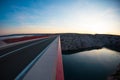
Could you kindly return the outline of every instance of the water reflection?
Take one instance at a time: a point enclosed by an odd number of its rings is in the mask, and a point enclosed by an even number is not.
[[[118,64],[119,62],[120,64],[120,53],[115,51],[114,51],[104,48],[101,49],[88,51],[80,52],[76,54],[67,55],[63,55],[64,73],[65,71],[65,80],[106,80],[107,76],[111,74],[116,68],[116,67]]]

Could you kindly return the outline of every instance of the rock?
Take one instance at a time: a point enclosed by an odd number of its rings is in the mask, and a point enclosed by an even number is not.
[[[60,34],[61,38],[62,49],[63,51],[72,50],[77,50],[90,48],[94,48],[109,47],[113,46],[116,47],[120,47],[120,36],[110,35],[96,34],[97,35],[85,34],[75,34],[69,33],[71,34]]]

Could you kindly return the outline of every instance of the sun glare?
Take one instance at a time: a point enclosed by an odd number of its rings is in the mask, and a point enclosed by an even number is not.
[[[13,2],[7,3],[10,5],[3,6],[5,5],[1,5],[3,8],[1,12],[0,19],[0,34],[4,34],[9,33],[7,34],[20,33],[78,33],[97,34],[115,34],[120,35],[120,17],[119,15],[120,9],[118,6],[119,1],[113,0],[70,0],[65,1],[63,0],[57,0],[59,1],[52,0],[47,2],[46,0],[38,0],[34,2],[34,0],[25,0],[26,1],[23,5],[22,3],[23,3],[22,1],[20,5],[16,4],[16,5],[12,3]],[[13,13],[9,12],[13,9]],[[29,1],[30,1],[30,5],[29,6]],[[13,4],[13,6],[15,5],[15,7],[12,7]],[[6,16],[6,15],[10,15],[11,16]],[[18,0],[14,1],[17,2],[17,1]],[[10,8],[7,7],[11,6],[10,7]],[[6,0],[5,3],[6,5]]]
[[[112,26],[113,28],[112,24],[113,26],[114,22],[111,18],[112,14],[107,13],[105,14],[101,12],[102,13],[95,11],[91,13],[89,13],[81,14],[79,19],[80,20],[75,22],[81,22],[77,24],[79,24],[79,26],[83,26],[82,27],[87,29],[89,32],[96,33],[100,34],[109,33],[109,31],[113,31],[111,29]]]

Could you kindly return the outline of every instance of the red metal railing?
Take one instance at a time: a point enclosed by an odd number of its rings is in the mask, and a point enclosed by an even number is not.
[[[63,68],[62,57],[61,46],[60,39],[59,37],[58,50],[58,55],[57,62],[57,66],[56,70],[57,68],[56,73],[56,80],[64,80],[64,75]]]

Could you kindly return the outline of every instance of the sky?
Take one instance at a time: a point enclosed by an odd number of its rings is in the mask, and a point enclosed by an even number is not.
[[[98,34],[111,34],[120,35],[120,0],[0,0],[0,35],[8,34],[25,33],[79,33]]]

